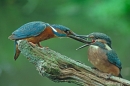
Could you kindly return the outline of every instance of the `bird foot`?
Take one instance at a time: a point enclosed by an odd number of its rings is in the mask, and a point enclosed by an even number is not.
[[[41,48],[42,48],[44,47],[39,44],[41,43],[37,43],[37,45]]]
[[[109,78],[113,75],[111,74],[107,74],[107,79],[111,79]]]
[[[35,44],[31,42],[28,42],[32,45],[30,46],[36,47],[37,46],[41,48],[43,48],[43,46],[42,46],[38,43],[39,44]]]
[[[101,77],[101,76],[107,79],[111,79],[109,78],[113,75],[111,74],[106,73],[102,73],[97,76]]]
[[[43,48],[43,46],[38,46],[41,48]]]
[[[49,47],[39,47],[42,49],[49,49]]]
[[[36,47],[37,46],[41,48],[42,50],[42,48],[49,49],[49,47],[44,47],[38,44],[38,45],[31,42],[28,43],[30,43],[32,47]]]
[[[49,47],[44,47],[47,49],[49,49]]]
[[[33,48],[34,47],[36,46],[37,45],[31,42],[29,42]]]

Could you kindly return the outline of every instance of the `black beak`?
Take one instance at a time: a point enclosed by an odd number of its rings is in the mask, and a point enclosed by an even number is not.
[[[76,36],[84,39],[89,38],[89,35],[78,35]]]
[[[92,42],[91,42],[85,39],[90,37],[88,36],[90,35],[79,35],[74,33],[73,35],[68,35],[68,37],[69,37],[83,43],[86,43],[75,50],[78,50],[90,45]]]
[[[91,44],[86,44],[84,45],[83,45],[76,49],[77,50],[78,50],[90,45]]]
[[[87,37],[82,36],[84,35],[79,35],[75,33],[73,33],[70,35],[67,36],[73,39],[86,44],[87,43],[88,44],[92,43],[84,39],[87,38]]]

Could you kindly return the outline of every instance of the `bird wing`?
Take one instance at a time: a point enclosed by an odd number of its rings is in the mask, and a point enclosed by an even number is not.
[[[25,24],[13,32],[10,38],[13,39],[18,39],[25,38],[33,36],[37,36],[38,35],[43,31],[45,30],[46,26],[48,23],[45,23],[40,21],[36,21],[34,22],[30,22],[26,24]]]
[[[108,60],[109,62],[115,65],[120,69],[122,68],[121,65],[121,63],[116,53],[112,50],[109,51],[108,50],[106,54],[108,58]]]

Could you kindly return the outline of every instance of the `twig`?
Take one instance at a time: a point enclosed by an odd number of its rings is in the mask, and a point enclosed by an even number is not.
[[[110,76],[110,79],[107,75],[109,74],[105,74],[100,72],[96,70],[91,68],[92,67],[87,66],[84,64],[69,58],[66,56],[62,55],[59,53],[52,50],[48,48],[40,48],[36,46],[32,46],[31,44],[24,40],[20,40],[19,42],[18,40],[18,47],[19,49],[25,57],[27,57],[28,60],[35,65],[37,70],[39,71],[40,75],[45,76],[56,82],[67,82],[74,83],[78,85],[85,86],[130,86],[130,81],[117,77],[113,76]]]

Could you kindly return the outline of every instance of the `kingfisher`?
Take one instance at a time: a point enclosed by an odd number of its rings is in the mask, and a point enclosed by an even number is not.
[[[8,38],[11,40],[14,40],[15,44],[15,52],[14,59],[16,60],[20,54],[20,50],[18,49],[18,45],[17,41],[20,40],[26,40],[31,43],[40,46],[38,47],[43,47],[40,44],[40,42],[51,38],[62,37],[64,37],[77,38],[75,37],[76,33],[75,33],[69,29],[69,28],[62,25],[55,24],[49,25],[51,24],[40,21],[32,21],[34,22],[30,22],[23,25],[13,32],[12,35],[11,34]]]
[[[104,73],[107,73],[115,76],[122,77],[121,73],[122,65],[121,67],[121,62],[118,57],[116,53],[112,48],[111,44],[112,42],[111,43],[111,38],[105,34],[104,33],[96,32],[92,32],[94,33],[90,33],[90,34],[85,36],[85,35],[78,36],[83,38],[85,38],[83,39],[87,38],[91,40],[91,43],[87,43],[84,45],[78,48],[77,49],[77,50],[87,46],[89,46],[88,49],[88,61],[90,61],[95,68]]]

